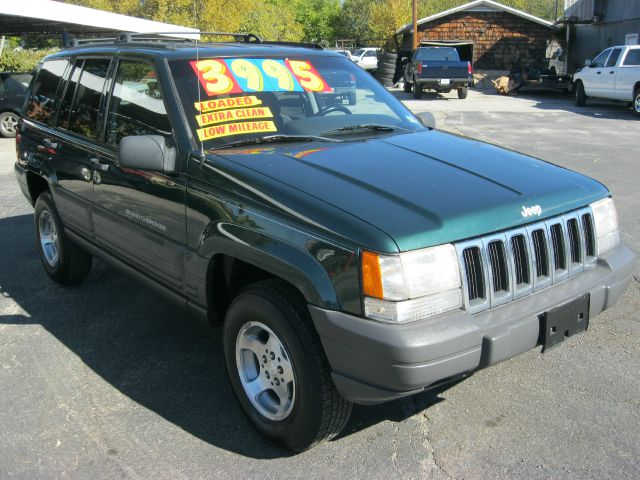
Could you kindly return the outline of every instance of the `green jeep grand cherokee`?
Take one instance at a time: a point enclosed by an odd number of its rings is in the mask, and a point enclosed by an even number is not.
[[[587,328],[590,319],[614,303],[630,281],[635,258],[620,241],[615,205],[604,185],[577,173],[510,151],[427,128],[366,73],[338,54],[317,49],[260,43],[253,36],[236,43],[202,44],[142,41],[126,35],[113,43],[72,48],[44,59],[33,80],[18,131],[16,173],[22,191],[34,206],[37,243],[44,268],[53,280],[68,285],[86,278],[94,255],[127,272],[204,319],[223,324],[224,351],[230,382],[247,415],[261,433],[299,451],[338,434],[348,420],[352,403],[373,404],[411,395],[542,345],[544,350]]]

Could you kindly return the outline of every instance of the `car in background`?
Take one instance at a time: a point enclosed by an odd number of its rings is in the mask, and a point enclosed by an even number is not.
[[[0,136],[8,138],[15,137],[19,117],[32,76],[28,73],[0,72]]]
[[[471,63],[467,61],[461,61],[457,50],[452,47],[428,46],[430,47],[420,47],[414,50],[405,65],[404,74],[404,92],[412,92],[415,99],[421,98],[424,89],[430,89],[438,92],[447,93],[456,88],[459,99],[467,98],[468,88],[473,86],[474,82]]]
[[[345,49],[333,49],[331,50],[342,55],[353,61],[353,57],[350,51]]]
[[[630,102],[636,116],[640,117],[640,45],[628,45],[626,46],[615,46],[608,48],[602,52],[592,61],[587,59],[583,68],[574,74],[575,103],[579,106],[584,106],[588,97],[607,99]]]
[[[356,50],[352,55],[352,60],[359,66],[365,70],[369,70],[368,71],[377,69],[378,65],[378,61],[377,54],[379,49],[372,47],[364,47]]]

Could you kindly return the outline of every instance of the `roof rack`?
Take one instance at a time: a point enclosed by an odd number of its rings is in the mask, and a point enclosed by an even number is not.
[[[191,43],[197,40],[194,38],[185,37],[187,35],[196,36],[213,36],[232,37],[234,42],[270,45],[276,45],[296,47],[316,49],[322,50],[323,49],[320,45],[313,43],[281,41],[263,41],[258,35],[251,33],[209,32],[193,31],[156,32],[144,33],[120,32],[114,37],[101,37],[81,39],[72,39],[67,46],[70,47],[76,47],[95,44],[100,45],[112,44],[149,43],[155,44],[172,45],[179,42],[184,43]]]
[[[152,32],[146,33],[120,32],[114,37],[100,37],[76,39],[71,39],[67,46],[74,47],[95,44],[132,43],[160,43],[195,42],[197,38],[190,38],[185,35],[189,35],[193,37],[205,35],[210,36],[224,36],[233,38],[233,42],[252,43],[263,43],[260,37],[252,33],[213,32],[191,31]]]

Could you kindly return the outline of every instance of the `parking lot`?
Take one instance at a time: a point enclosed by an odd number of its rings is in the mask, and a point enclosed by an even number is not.
[[[240,409],[226,380],[219,330],[208,331],[165,300],[133,280],[97,261],[88,279],[80,287],[62,287],[49,281],[36,254],[31,208],[20,193],[13,175],[14,141],[0,139],[0,427],[0,478],[302,478],[309,479],[340,478],[545,478],[640,478],[640,271],[637,267],[633,283],[616,306],[593,320],[588,331],[542,356],[538,349],[478,373],[457,384],[384,405],[356,408],[341,437],[296,456],[268,443],[253,430]],[[460,101],[454,93],[439,95],[426,93],[421,101],[394,90],[412,111],[432,111],[440,129],[514,149],[594,177],[613,190],[624,242],[640,255],[640,199],[638,195],[640,123],[624,105],[601,102],[575,108],[570,96],[542,92],[502,98],[490,91],[470,90],[468,99]]]

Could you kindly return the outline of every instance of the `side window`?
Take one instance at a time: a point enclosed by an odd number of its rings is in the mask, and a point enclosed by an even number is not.
[[[68,130],[83,135],[90,138],[95,138],[97,130],[97,122],[102,94],[110,62],[110,59],[86,59],[76,88],[75,98],[69,114]]]
[[[640,49],[630,49],[627,54],[625,59],[623,63],[626,66],[640,66]]]
[[[137,135],[163,135],[168,141],[171,137],[171,127],[162,96],[155,70],[151,65],[141,62],[128,60],[124,60],[119,63],[110,104],[107,125],[107,132],[106,142],[116,146],[123,137]]]
[[[599,68],[604,67],[606,59],[611,51],[611,49],[607,49],[598,55],[594,60],[591,65],[591,67],[595,68]]]
[[[622,49],[620,48],[615,48],[612,52],[607,61],[605,66],[607,67],[611,67],[615,66],[622,51]]]
[[[58,126],[65,129],[69,129],[69,118],[71,110],[71,106],[73,101],[84,60],[80,59],[76,60],[71,74],[61,103],[58,121]]]
[[[25,114],[27,118],[49,125],[52,123],[57,104],[56,93],[62,77],[66,69],[69,62],[66,58],[61,60],[52,60],[44,62],[32,87],[31,93],[25,109]]]

